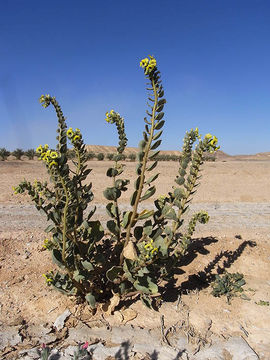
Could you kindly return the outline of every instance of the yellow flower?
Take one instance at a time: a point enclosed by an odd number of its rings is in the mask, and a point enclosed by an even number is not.
[[[53,281],[54,280],[45,274],[42,274],[42,275],[46,280],[47,283],[49,283]]]
[[[157,253],[158,249],[159,248],[153,248],[152,252],[151,250],[151,255],[155,255]]]
[[[80,135],[76,135],[73,137],[73,141],[79,140],[80,139]]]
[[[41,145],[40,145],[36,148],[36,152],[41,154],[43,151],[43,149]]]
[[[54,159],[58,157],[58,155],[56,151],[52,151],[50,155],[51,158]]]
[[[140,67],[144,68],[148,65],[149,61],[149,59],[147,58],[143,59],[142,59],[140,63]]]
[[[67,131],[67,135],[70,139],[72,137],[74,133],[72,128],[70,127]]]
[[[45,143],[44,148],[45,151],[48,150],[49,146],[50,145],[46,144]]]
[[[52,161],[49,165],[51,167],[55,165],[56,167],[58,165],[56,161]]]
[[[213,136],[209,133],[205,135],[206,140],[207,139],[211,139],[212,137]]]

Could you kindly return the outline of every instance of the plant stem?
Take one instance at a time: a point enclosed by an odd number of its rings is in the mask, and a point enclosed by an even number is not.
[[[66,197],[64,209],[62,223],[63,221],[63,237],[62,254],[62,259],[66,266],[65,250],[66,252],[66,234],[67,220],[67,216],[68,204],[69,200],[67,188],[65,183],[63,177],[60,177],[63,188],[65,193],[65,197]]]
[[[142,168],[141,172],[139,185],[137,194],[133,208],[132,215],[127,230],[126,239],[125,241],[123,250],[128,243],[130,239],[131,230],[134,221],[137,216],[137,212],[138,206],[141,196],[144,184],[145,176],[145,172],[149,154],[150,149],[153,137],[156,109],[158,101],[158,97],[156,85],[154,81],[155,80],[151,80],[152,84],[152,89],[153,87],[155,101],[152,109],[151,124],[151,128],[149,138],[147,144],[145,148],[144,156],[142,162]],[[122,251],[120,259],[120,264],[122,265],[124,259],[123,255],[123,251]]]

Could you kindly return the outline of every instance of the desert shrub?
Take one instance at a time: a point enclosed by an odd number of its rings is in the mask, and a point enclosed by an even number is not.
[[[21,159],[24,154],[24,151],[22,149],[18,148],[12,152],[12,155],[16,157],[15,158],[18,160],[22,160]]]
[[[33,149],[28,149],[28,150],[24,152],[24,155],[28,157],[29,160],[33,160],[36,154],[35,150]]]
[[[97,156],[97,160],[101,161],[104,160],[105,156],[103,153],[98,153]]]
[[[0,148],[0,157],[2,161],[8,160],[6,159],[10,156],[10,152],[4,148]]]
[[[179,161],[180,160],[180,156],[172,154],[170,156],[170,160],[173,161]]]
[[[86,159],[89,160],[93,160],[96,156],[94,152],[90,151],[91,152],[87,152],[86,155]]]
[[[113,161],[114,154],[112,153],[107,153],[106,156],[107,159],[111,161],[112,159]]]
[[[49,223],[46,232],[51,234],[50,238],[45,240],[44,247],[51,252],[53,260],[59,267],[61,271],[51,272],[44,275],[48,284],[66,294],[75,295],[87,301],[93,309],[97,304],[111,300],[111,311],[122,300],[132,296],[139,296],[146,305],[151,306],[153,299],[162,296],[164,282],[169,281],[178,270],[179,262],[186,252],[197,223],[208,223],[209,215],[203,211],[193,214],[187,221],[186,229],[179,231],[184,222],[184,216],[198,184],[204,151],[214,152],[217,148],[217,137],[208,134],[202,139],[197,129],[188,131],[185,136],[179,170],[174,180],[175,184],[169,194],[159,195],[154,198],[154,209],[148,207],[146,201],[155,195],[156,189],[154,182],[160,174],[153,172],[157,165],[158,148],[161,143],[162,129],[165,121],[163,109],[166,102],[159,72],[154,57],[142,59],[140,64],[147,80],[148,98],[151,105],[144,122],[143,138],[140,142],[137,156],[136,177],[129,210],[120,211],[119,200],[123,192],[127,190],[130,181],[122,177],[124,166],[120,160],[127,144],[124,121],[120,114],[112,110],[106,113],[106,121],[116,126],[120,138],[113,164],[107,171],[107,175],[111,180],[111,185],[103,193],[108,202],[106,208],[109,218],[106,225],[111,236],[105,235],[100,221],[91,219],[96,209],[88,206],[93,199],[92,185],[85,181],[91,170],[86,166],[87,154],[80,130],[67,129],[66,120],[56,99],[48,95],[42,95],[40,101],[45,109],[51,104],[55,109],[58,119],[57,138],[58,142],[56,150],[41,145],[36,149],[40,159],[44,162],[53,185],[37,181],[32,184],[25,180],[14,189],[16,193],[28,192],[38,209],[46,213]],[[67,160],[67,144],[69,140],[76,154],[74,161],[75,170],[70,170]]]
[[[131,153],[128,155],[128,159],[133,162],[136,160],[136,154],[135,153]]]
[[[226,272],[224,275],[220,276],[221,275],[216,275],[215,277],[215,281],[211,284],[212,288],[213,288],[212,293],[215,297],[226,296],[228,304],[229,303],[230,303],[231,298],[235,296],[239,293],[243,293],[243,289],[242,286],[246,284],[245,280],[244,279],[243,274],[237,273],[230,273]]]

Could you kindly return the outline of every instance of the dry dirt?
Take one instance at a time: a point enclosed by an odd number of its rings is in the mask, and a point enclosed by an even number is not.
[[[256,304],[261,300],[270,302],[270,185],[270,161],[233,161],[208,162],[204,165],[202,181],[197,193],[194,197],[192,210],[207,209],[211,217],[209,224],[198,227],[188,255],[183,261],[180,273],[177,277],[177,285],[182,285],[183,292],[180,300],[176,294],[172,294],[169,302],[164,302],[158,312],[148,310],[137,301],[130,306],[139,315],[128,324],[149,328],[158,328],[160,324],[160,316],[164,314],[165,326],[170,326],[183,319],[189,319],[189,323],[197,334],[204,334],[212,320],[211,331],[217,335],[226,338],[230,336],[243,336],[262,359],[270,359],[270,307]],[[46,286],[41,274],[53,268],[49,253],[43,251],[42,244],[45,237],[43,230],[46,226],[46,221],[34,208],[27,196],[13,195],[11,187],[17,184],[24,178],[30,180],[46,178],[46,171],[39,161],[10,161],[0,162],[0,308],[1,312],[0,325],[17,325],[25,321],[32,324],[51,323],[68,308],[73,312],[78,311],[73,299],[68,298]],[[243,273],[246,281],[245,292],[250,301],[234,297],[230,306],[224,297],[216,298],[211,295],[211,287],[199,287],[195,274],[204,274],[210,278],[217,273],[217,269]],[[102,194],[103,189],[111,183],[105,174],[110,162],[104,161],[92,161],[88,164],[93,170],[89,176],[95,196],[93,203],[98,206],[97,216],[103,221],[107,219],[104,209],[105,201]],[[158,169],[160,176],[156,182],[157,194],[163,194],[170,190],[177,170],[177,162],[160,162]],[[125,177],[131,180],[130,190],[124,194],[123,203],[127,206],[133,186],[135,164],[126,162]],[[106,320],[113,326],[121,322],[121,314],[116,311],[114,315],[107,316]],[[83,316],[91,321],[91,315],[84,309]]]

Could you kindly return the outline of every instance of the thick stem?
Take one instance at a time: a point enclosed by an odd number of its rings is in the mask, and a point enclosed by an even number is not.
[[[155,119],[156,109],[158,101],[158,97],[156,85],[154,81],[155,80],[151,80],[153,89],[155,101],[152,109],[151,124],[151,128],[149,138],[147,144],[145,148],[144,155],[142,162],[142,168],[141,172],[139,185],[136,198],[133,207],[132,215],[127,230],[126,239],[124,244],[124,248],[128,243],[130,239],[131,231],[132,226],[137,214],[138,207],[141,196],[143,189],[145,177],[145,173],[149,154],[152,141],[154,132]],[[123,255],[123,251],[122,251],[120,259],[120,264],[122,265],[124,259]]]
[[[63,178],[61,176],[61,181],[65,194],[66,200],[65,198],[65,203],[63,215],[62,221],[63,223],[63,236],[62,255],[62,260],[65,264],[66,266],[65,250],[66,252],[66,240],[67,222],[67,216],[68,204],[69,200],[67,188]]]

